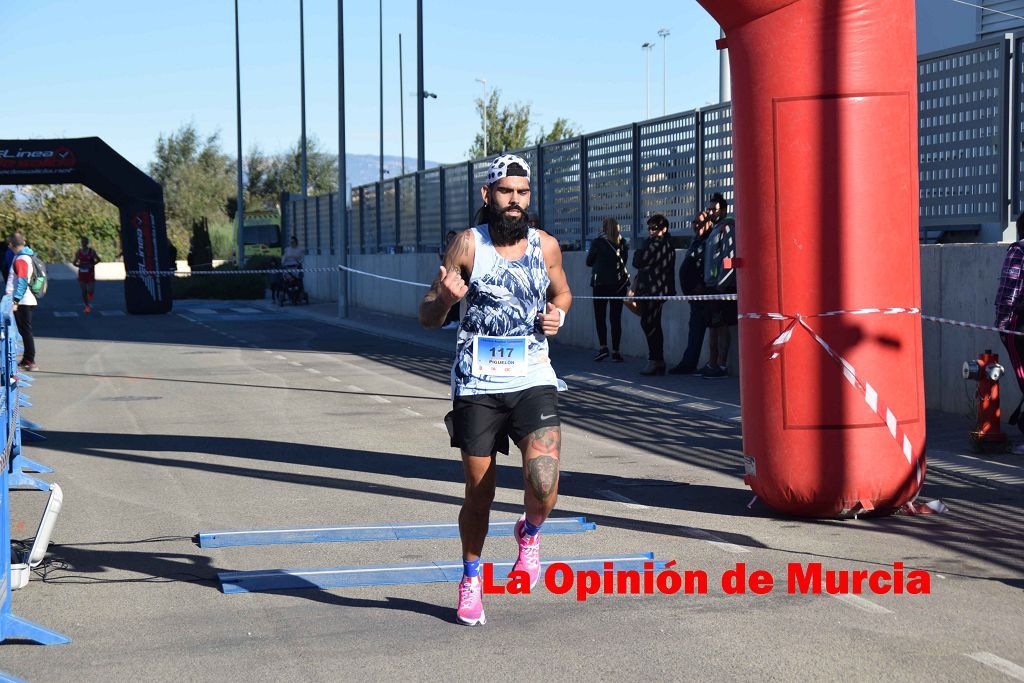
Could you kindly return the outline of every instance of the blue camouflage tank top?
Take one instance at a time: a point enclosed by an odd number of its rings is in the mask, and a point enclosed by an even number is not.
[[[459,328],[456,353],[451,373],[453,398],[459,396],[514,392],[537,386],[552,386],[565,391],[565,384],[558,379],[550,362],[548,342],[540,327],[539,315],[545,311],[550,281],[542,252],[540,236],[536,229],[528,229],[526,253],[519,260],[509,261],[498,254],[490,238],[488,226],[484,224],[471,228],[475,244],[474,263],[466,297],[467,309]],[[501,376],[476,374],[474,370],[474,338],[479,335],[526,338],[526,376]]]

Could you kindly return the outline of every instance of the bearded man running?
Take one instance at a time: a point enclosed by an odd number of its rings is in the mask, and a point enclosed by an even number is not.
[[[566,389],[552,368],[546,337],[558,334],[572,301],[557,240],[540,229],[529,227],[530,167],[522,158],[507,153],[492,161],[486,185],[481,188],[483,223],[460,233],[449,246],[438,276],[420,305],[419,318],[425,328],[441,327],[450,308],[466,297],[468,307],[459,327],[456,354],[451,373],[453,409],[445,418],[453,447],[460,447],[466,483],[465,500],[458,516],[465,572],[459,586],[458,622],[474,626],[486,623],[481,597],[481,554],[488,529],[490,508],[495,494],[497,452],[508,454],[510,437],[522,453],[525,512],[514,528],[519,553],[513,571],[526,571],[532,589],[540,574],[540,527],[556,505],[561,437],[557,392]]]

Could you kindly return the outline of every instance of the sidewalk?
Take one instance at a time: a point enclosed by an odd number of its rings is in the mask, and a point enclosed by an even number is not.
[[[559,376],[568,384],[585,384],[638,401],[673,409],[684,415],[696,415],[728,422],[741,422],[739,380],[735,377],[710,380],[697,376],[642,377],[637,373],[647,362],[628,358],[624,363],[592,362],[594,350],[558,344],[555,337],[551,344]],[[949,475],[979,484],[1024,493],[1024,457],[1007,454],[979,456],[973,452],[968,436],[973,427],[973,420],[961,415],[929,410],[927,414],[928,466]],[[271,310],[284,310],[295,315],[373,335],[451,353],[455,350],[456,330],[424,330],[415,319],[392,316],[361,309],[350,309],[348,319],[338,319],[336,303],[322,303],[281,309],[267,301],[252,303]]]

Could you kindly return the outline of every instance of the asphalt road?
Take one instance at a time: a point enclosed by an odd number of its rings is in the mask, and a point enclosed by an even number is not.
[[[488,626],[472,629],[454,624],[456,584],[444,583],[224,595],[215,580],[216,571],[351,566],[459,560],[458,539],[288,545],[201,550],[189,538],[200,530],[455,520],[462,498],[461,469],[440,422],[449,405],[447,355],[239,303],[179,302],[170,316],[124,317],[119,284],[100,283],[96,314],[78,316],[73,282],[55,282],[36,315],[39,364],[29,418],[44,425],[48,441],[30,446],[26,455],[54,467],[66,498],[45,569],[13,597],[14,613],[71,636],[73,644],[58,646],[0,644],[0,671],[29,680],[344,680],[353,679],[640,678],[687,680],[1024,680],[1024,538],[1019,495],[930,472],[923,497],[943,499],[951,511],[939,516],[827,521],[781,518],[755,503],[741,480],[739,424],[696,419],[582,385],[563,395],[563,473],[557,515],[584,515],[599,526],[586,534],[544,536],[542,556],[592,556],[650,551],[684,569],[705,571],[711,583],[705,595],[597,595],[584,602],[537,587],[531,596],[487,596]],[[789,595],[784,584],[789,563],[815,563],[837,570],[884,569],[897,562],[930,572],[930,595]],[[769,595],[725,595],[718,579],[739,562],[771,573],[779,585]],[[499,460],[499,488],[491,519],[510,519],[522,511],[519,458]],[[19,540],[33,536],[45,495],[20,491],[12,493],[12,533]],[[490,538],[484,559],[513,558],[512,540]]]

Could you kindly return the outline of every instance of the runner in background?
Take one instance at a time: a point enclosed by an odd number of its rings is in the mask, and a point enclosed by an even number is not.
[[[78,282],[80,287],[85,313],[89,313],[93,310],[91,306],[94,299],[95,283],[95,266],[101,261],[96,252],[90,245],[88,237],[81,237],[81,248],[77,251],[72,264],[78,268]]]

